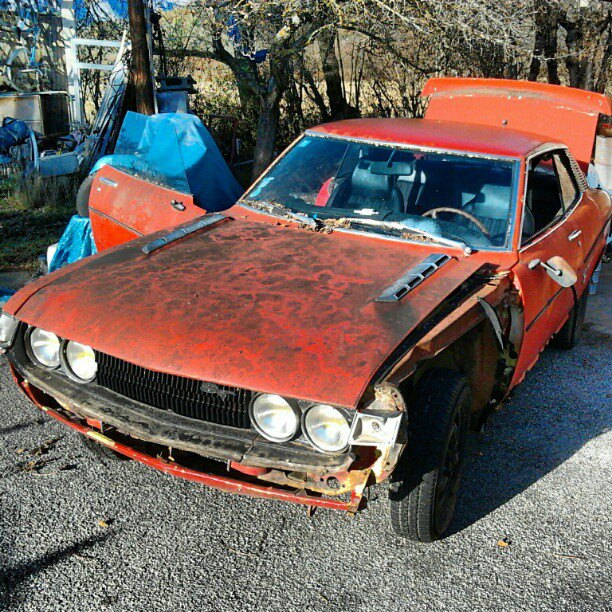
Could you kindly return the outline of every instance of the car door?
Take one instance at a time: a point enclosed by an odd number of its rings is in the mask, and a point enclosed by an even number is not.
[[[137,237],[172,227],[192,220],[205,214],[205,210],[195,205],[191,195],[157,185],[107,164],[96,173],[92,186],[89,202],[89,212],[94,240],[99,251],[124,243]]]
[[[605,229],[607,215],[601,201],[606,199],[602,190],[589,188],[585,177],[577,163],[573,160],[571,153],[567,152],[568,163],[574,179],[581,193],[575,204],[575,208],[571,214],[573,222],[576,228],[573,237],[575,246],[581,250],[582,258],[578,272],[578,280],[576,286],[577,294],[581,295],[582,291],[586,290],[592,274],[594,270],[600,262],[602,253],[604,250],[608,233]]]
[[[539,155],[528,161],[528,166],[518,262],[512,270],[520,290],[524,308],[523,323],[523,338],[513,382],[518,383],[533,365],[553,334],[564,324],[575,301],[575,289],[571,287],[562,287],[550,276],[540,262],[547,263],[552,257],[561,256],[578,275],[584,262],[579,232],[573,214],[582,195],[573,175],[568,175],[564,149],[557,149]]]

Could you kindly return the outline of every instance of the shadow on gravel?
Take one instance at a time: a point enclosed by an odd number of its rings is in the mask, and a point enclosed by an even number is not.
[[[515,398],[488,421],[484,434],[471,434],[470,446],[458,498],[456,513],[449,535],[458,533],[508,502],[566,461],[591,440],[612,429],[612,401],[604,389],[591,391],[585,389],[584,370],[589,364],[580,348],[580,344],[612,345],[612,340],[609,335],[591,331],[586,325],[581,343],[571,352],[548,348],[542,356],[535,369],[517,389]],[[565,372],[565,379],[559,380],[559,370]],[[550,383],[557,378],[558,384]]]
[[[103,543],[116,534],[116,529],[88,537],[68,546],[49,552],[38,558],[6,568],[0,576],[0,583],[3,587],[0,591],[0,604],[13,605],[23,600],[26,593],[20,590],[21,584],[41,572],[75,555],[81,555],[86,551]],[[4,595],[5,602],[1,600]]]
[[[34,425],[39,425],[43,422],[40,420],[33,420],[24,423],[20,423],[4,428],[0,428],[0,436],[5,434],[14,433],[14,432],[28,428]]]

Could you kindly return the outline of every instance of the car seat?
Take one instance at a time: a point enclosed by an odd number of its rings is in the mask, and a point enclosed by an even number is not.
[[[351,174],[350,180],[346,182],[346,188],[339,189],[330,200],[328,206],[357,210],[362,209],[371,209],[375,211],[404,212],[404,199],[400,189],[396,186],[394,175],[382,174],[373,174],[370,167],[371,163],[369,160],[361,159]]]

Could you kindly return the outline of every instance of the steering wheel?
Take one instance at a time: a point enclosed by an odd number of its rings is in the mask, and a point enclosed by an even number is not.
[[[478,229],[488,238],[491,238],[491,234],[484,224],[480,220],[470,213],[463,210],[449,207],[437,207],[439,208],[434,208],[427,211],[420,216],[425,217],[431,217],[437,220],[437,214],[441,212],[457,214],[466,218],[479,228]]]

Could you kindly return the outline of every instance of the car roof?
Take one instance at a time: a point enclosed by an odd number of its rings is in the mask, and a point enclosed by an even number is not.
[[[404,118],[379,118],[375,119],[359,119],[345,120],[323,124],[310,129],[307,133],[312,133],[409,145],[420,147],[469,152],[480,154],[506,156],[523,158],[530,152],[543,144],[547,141],[536,134],[500,127],[491,127],[468,123],[436,120]]]

